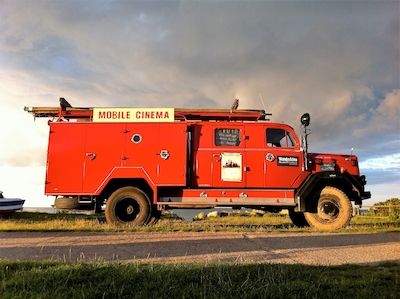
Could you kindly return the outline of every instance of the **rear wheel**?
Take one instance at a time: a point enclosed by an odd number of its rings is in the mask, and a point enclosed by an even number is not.
[[[107,200],[106,205],[105,214],[107,222],[111,224],[121,225],[126,224],[139,225],[143,225],[149,220],[150,216],[150,204],[146,194],[139,189],[134,187],[124,187],[115,191]]]
[[[352,215],[352,206],[350,201],[346,194],[342,191],[334,187],[328,186],[321,191],[320,196],[316,204],[317,204],[316,211],[312,213],[308,212],[304,213],[305,218],[309,224],[311,226],[319,230],[328,231],[340,229],[346,227],[349,223],[351,219]]]
[[[289,209],[289,216],[294,225],[298,227],[308,227],[309,225],[307,221],[303,212],[295,212],[294,209]]]

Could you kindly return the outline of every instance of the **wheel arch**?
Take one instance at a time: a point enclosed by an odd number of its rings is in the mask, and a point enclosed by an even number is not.
[[[121,188],[129,186],[135,187],[139,189],[143,192],[144,192],[150,201],[150,204],[155,203],[156,199],[155,198],[155,193],[153,189],[147,181],[143,178],[112,178],[107,184],[98,197],[102,199],[102,200],[106,200],[113,192]]]
[[[344,192],[351,201],[355,201],[357,203],[361,202],[361,196],[360,192],[359,187],[355,185],[350,175],[345,173],[329,172],[318,172],[320,173],[315,173],[308,177],[306,181],[297,189],[295,194],[296,204],[295,212],[305,212],[313,210],[315,204],[319,197],[320,192],[326,187],[329,186],[334,187]]]

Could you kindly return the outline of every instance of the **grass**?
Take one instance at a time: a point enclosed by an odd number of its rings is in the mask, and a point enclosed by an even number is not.
[[[234,216],[215,218],[211,218],[201,221],[191,221],[168,219],[161,219],[156,225],[139,227],[131,226],[116,227],[105,222],[104,216],[69,214],[64,213],[56,214],[34,213],[22,212],[12,214],[9,219],[0,219],[0,231],[82,231],[105,232],[125,231],[136,232],[174,232],[178,231],[187,232],[208,231],[213,232],[217,231],[230,232],[246,232],[250,231],[259,232],[313,232],[314,230],[310,228],[298,228],[292,225],[291,221],[287,215],[273,214],[268,213],[263,216]],[[400,222],[392,220],[388,217],[364,216],[357,216],[352,219],[350,226],[337,232],[375,232],[400,231]]]
[[[257,264],[239,265],[228,264],[206,265],[184,265],[101,263],[83,263],[71,264],[52,262],[22,262],[0,261],[0,290],[1,298],[398,298],[400,291],[400,264],[385,264],[374,266],[360,266],[352,265],[328,267],[322,266]]]

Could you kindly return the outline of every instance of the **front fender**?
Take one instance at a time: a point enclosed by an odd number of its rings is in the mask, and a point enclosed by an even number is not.
[[[333,186],[338,188],[345,192],[349,196],[350,200],[355,201],[356,204],[361,204],[362,200],[372,197],[371,196],[370,192],[366,192],[364,189],[366,181],[364,176],[359,177],[355,177],[346,172],[342,173],[334,171],[325,171],[311,174],[295,192],[295,200],[297,205],[294,211],[299,211],[303,212],[308,210],[308,206],[311,200],[315,198],[322,189],[326,186]]]

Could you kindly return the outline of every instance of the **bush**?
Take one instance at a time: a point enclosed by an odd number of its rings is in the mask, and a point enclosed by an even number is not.
[[[399,217],[400,209],[400,198],[392,198],[383,202],[379,202],[374,204],[370,209],[368,213],[368,214],[378,216],[389,216],[391,220],[397,220],[400,216]]]

